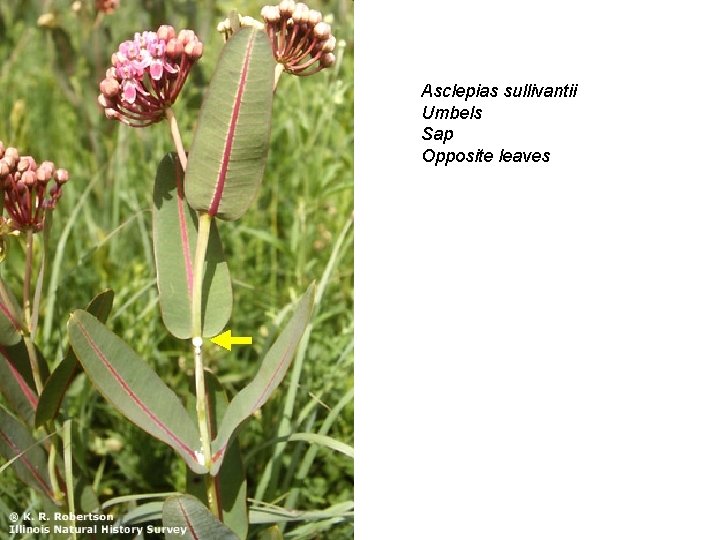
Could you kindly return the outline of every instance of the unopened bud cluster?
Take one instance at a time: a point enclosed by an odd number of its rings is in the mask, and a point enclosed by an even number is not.
[[[324,68],[332,66],[336,60],[333,52],[337,40],[332,36],[330,24],[323,21],[322,14],[318,11],[310,9],[303,3],[296,3],[292,0],[283,0],[276,6],[265,6],[261,11],[272,45],[273,53],[278,63],[282,64],[287,72],[297,75],[305,76],[313,74]]]
[[[96,8],[98,12],[109,14],[113,13],[119,6],[121,0],[96,0],[95,5],[96,3]]]
[[[0,182],[4,195],[4,205],[10,219],[8,222],[13,230],[37,232],[43,230],[45,219],[45,211],[54,209],[61,194],[63,185],[68,181],[69,175],[65,169],[56,169],[52,162],[46,161],[39,164],[30,156],[20,156],[18,150],[13,147],[6,147],[0,141]]]
[[[189,71],[203,53],[203,45],[192,30],[183,29],[176,33],[172,26],[164,25],[155,32],[147,31],[135,34],[134,39],[123,42],[112,56],[112,67],[107,70],[106,77],[99,85],[101,93],[97,101],[105,109],[106,118],[115,119],[133,127],[143,127],[162,120],[166,111],[176,100],[187,78]]]

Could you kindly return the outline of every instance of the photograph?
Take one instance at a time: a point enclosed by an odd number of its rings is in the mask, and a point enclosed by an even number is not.
[[[0,539],[346,540],[354,538],[354,138],[354,2],[350,0],[284,0],[269,5],[252,0],[1,0],[0,5],[0,471]]]

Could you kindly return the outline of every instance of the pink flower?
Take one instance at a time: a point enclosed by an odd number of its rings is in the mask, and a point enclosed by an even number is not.
[[[312,75],[324,68],[332,66],[336,60],[333,52],[337,40],[332,36],[330,24],[323,22],[322,14],[318,11],[311,10],[303,3],[296,3],[292,0],[283,0],[276,6],[265,6],[260,13],[265,21],[266,29],[271,41],[273,53],[277,62],[283,65],[286,72],[302,76]]]
[[[112,66],[106,71],[106,78],[98,85],[101,93],[97,101],[105,110],[106,117],[118,120],[133,127],[143,127],[162,120],[165,116],[165,112],[176,100],[194,63],[202,56],[203,45],[192,30],[182,30],[176,35],[173,26],[163,25],[155,32],[147,31],[135,34],[134,39],[123,42],[112,56]]]
[[[38,165],[32,156],[20,156],[16,148],[10,147],[6,148],[0,141],[0,185],[4,193],[4,206],[10,218],[7,222],[13,230],[24,231],[29,230],[36,232],[43,230],[45,219],[45,212],[54,209],[61,195],[62,187],[69,179],[68,172],[64,169],[56,169],[52,162],[46,161]]]

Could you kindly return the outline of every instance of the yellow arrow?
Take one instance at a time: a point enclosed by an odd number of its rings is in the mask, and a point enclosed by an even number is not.
[[[233,337],[230,330],[228,330],[223,333],[215,337],[211,338],[211,342],[216,344],[230,351],[232,345],[248,345],[252,344],[252,337]]]

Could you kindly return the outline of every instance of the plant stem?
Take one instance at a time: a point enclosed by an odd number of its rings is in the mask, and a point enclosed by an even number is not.
[[[38,361],[32,337],[33,336],[32,311],[30,294],[32,273],[33,247],[33,233],[29,229],[26,234],[26,250],[25,271],[23,289],[23,301],[25,321],[27,328],[27,333],[24,338],[28,353],[33,377],[38,395],[42,394],[43,386],[42,378],[40,374]]]
[[[204,376],[204,368],[202,354],[202,339],[193,338],[194,352],[196,403],[196,411],[204,459],[204,463],[208,469],[211,467],[211,450],[210,446],[209,417],[208,410],[206,406],[206,392]],[[209,473],[205,478],[208,504],[211,511],[219,520],[220,514],[213,477]]]
[[[167,108],[165,112],[167,120],[169,121],[172,136],[181,164],[183,171],[185,171],[187,167],[187,156],[183,145],[178,126],[177,121],[171,108]]]
[[[211,468],[210,425],[210,420],[206,404],[206,392],[204,376],[204,364],[202,354],[202,289],[205,258],[208,244],[210,230],[213,218],[208,213],[200,212],[198,216],[198,231],[193,271],[193,293],[191,306],[192,312],[192,331],[193,337],[196,401],[196,412],[205,466]],[[217,518],[221,518],[214,483],[211,475],[206,476],[206,485],[209,508]]]

